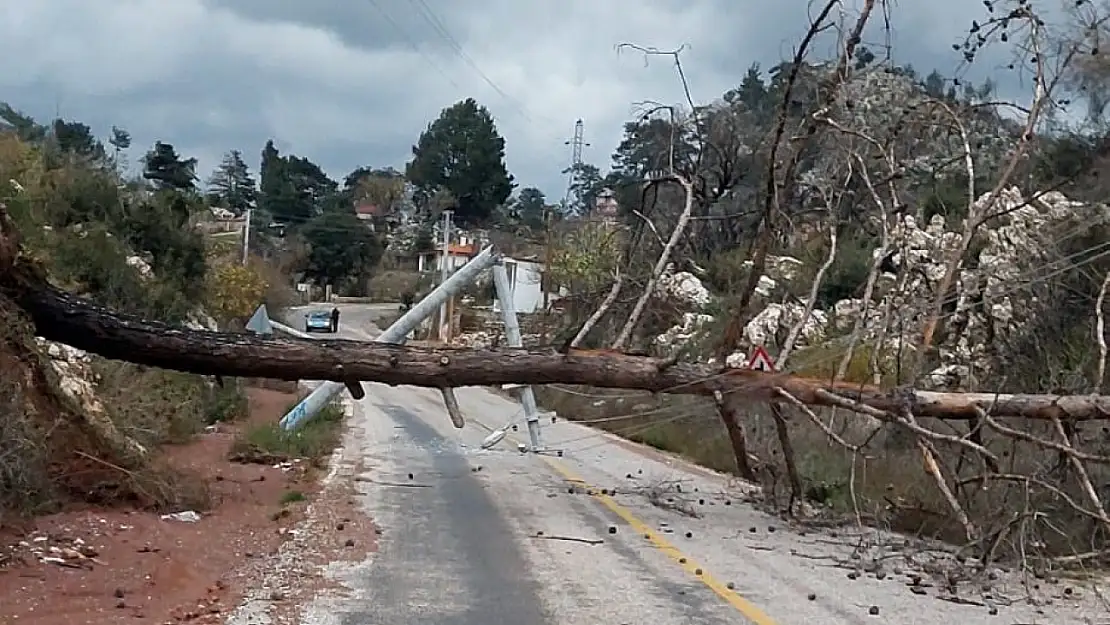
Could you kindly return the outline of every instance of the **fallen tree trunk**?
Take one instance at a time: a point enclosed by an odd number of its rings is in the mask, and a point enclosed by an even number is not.
[[[950,419],[973,419],[980,409],[995,415],[1045,419],[1086,420],[1110,417],[1110,396],[1075,396],[939,393],[904,389],[890,390],[800,377],[787,374],[718,368],[606,351],[572,350],[565,354],[553,351],[438,349],[406,347],[342,340],[268,339],[245,334],[217,333],[175,327],[111,311],[52,286],[28,262],[16,261],[0,278],[0,290],[30,315],[40,336],[113,359],[198,374],[295,380],[374,381],[388,384],[433,387],[482,386],[508,383],[531,384],[563,383],[684,394],[733,393],[752,402],[765,402],[778,397],[779,388],[808,405],[832,406],[839,397],[897,415],[908,409],[917,416]]]

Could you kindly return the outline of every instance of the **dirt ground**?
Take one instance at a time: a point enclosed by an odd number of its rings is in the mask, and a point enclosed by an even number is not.
[[[232,463],[226,457],[237,432],[251,423],[276,420],[295,397],[289,393],[259,388],[250,388],[250,416],[245,422],[215,425],[193,442],[164,450],[172,466],[197,472],[208,483],[212,496],[212,507],[194,518],[191,510],[172,516],[126,509],[77,509],[41,518],[21,530],[0,535],[0,623],[32,625],[73,625],[123,622],[141,624],[221,622],[268,572],[284,543],[299,533],[293,529],[305,519],[309,505],[328,510],[328,517],[351,526],[369,528],[369,521],[359,518],[352,499],[334,493],[328,502],[317,500],[320,473],[297,461],[270,465]],[[349,548],[351,542],[336,535],[313,551]],[[369,541],[357,550],[362,552],[373,547]],[[373,536],[372,530],[358,533]]]

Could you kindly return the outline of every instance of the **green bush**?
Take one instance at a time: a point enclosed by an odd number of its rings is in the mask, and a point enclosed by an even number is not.
[[[200,376],[141,366],[122,361],[94,360],[94,369],[101,379],[98,388],[100,399],[118,429],[147,446],[187,442],[211,422],[210,390],[207,381]]]
[[[249,402],[240,379],[224,380],[222,385],[216,384],[209,396],[206,409],[206,420],[208,424],[232,421],[247,417],[249,410]]]
[[[341,441],[344,418],[344,410],[342,404],[334,403],[325,407],[314,417],[302,423],[300,427],[291,431],[286,431],[276,422],[260,424],[250,427],[238,437],[232,447],[231,454],[233,458],[249,461],[255,459],[265,462],[269,462],[276,458],[294,459],[301,458],[318,462],[327,458]],[[287,412],[295,406],[296,402],[289,405]]]
[[[836,257],[826,273],[818,290],[816,304],[818,308],[829,308],[837,301],[862,295],[871,267],[874,242],[861,238],[850,238],[839,243]],[[823,253],[827,255],[827,242],[823,248]]]

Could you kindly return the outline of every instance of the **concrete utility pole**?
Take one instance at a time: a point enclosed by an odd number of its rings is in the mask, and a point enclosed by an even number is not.
[[[249,244],[251,227],[252,209],[248,208],[245,213],[245,220],[243,232],[242,257],[242,263],[244,267],[248,264],[249,252]]]
[[[500,259],[491,247],[487,247],[415,305],[373,341],[377,343],[402,344],[407,340],[407,336],[427,318],[431,316],[439,306],[456,292],[475,280],[481,273],[495,264]],[[284,430],[295,430],[302,423],[313,416],[332,401],[346,386],[341,383],[328,381],[321,384],[284,416],[279,423]]]
[[[509,347],[519,348],[523,346],[522,339],[514,303],[512,289],[508,275],[503,263],[498,263],[493,268],[493,276],[498,300],[505,331],[505,337]],[[532,386],[519,387],[519,395],[525,416],[531,447],[530,451],[537,453],[544,450],[540,433],[540,425],[537,404]]]
[[[443,237],[441,259],[441,268],[440,284],[445,283],[450,275],[449,269],[451,232],[453,211],[449,209],[443,211],[443,225],[442,223]],[[448,309],[448,300],[444,300],[439,312],[439,336],[440,340],[446,343],[450,338]]]

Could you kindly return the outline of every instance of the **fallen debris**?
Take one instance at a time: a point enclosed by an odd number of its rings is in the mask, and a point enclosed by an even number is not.
[[[530,538],[539,539],[556,540],[563,541],[578,542],[593,545],[602,544],[604,541],[600,539],[594,539],[568,536],[552,535],[547,535],[542,532],[537,533]],[[610,533],[616,533],[611,531]]]
[[[300,507],[288,506],[291,512],[275,521],[270,518],[287,489],[303,476],[264,465],[247,465],[231,462],[226,456],[238,429],[257,419],[272,420],[281,414],[294,396],[264,389],[249,389],[251,416],[247,423],[225,423],[190,443],[168,447],[164,452],[171,467],[197,474],[207,485],[213,502],[212,515],[191,509],[161,514],[139,510],[113,509],[75,509],[40,518],[27,527],[0,529],[0,622],[30,625],[70,625],[124,622],[139,625],[160,625],[166,622],[221,623],[246,588],[253,587],[265,555],[275,550],[291,536],[285,530],[301,517]],[[300,490],[312,492],[309,484],[297,484]]]

